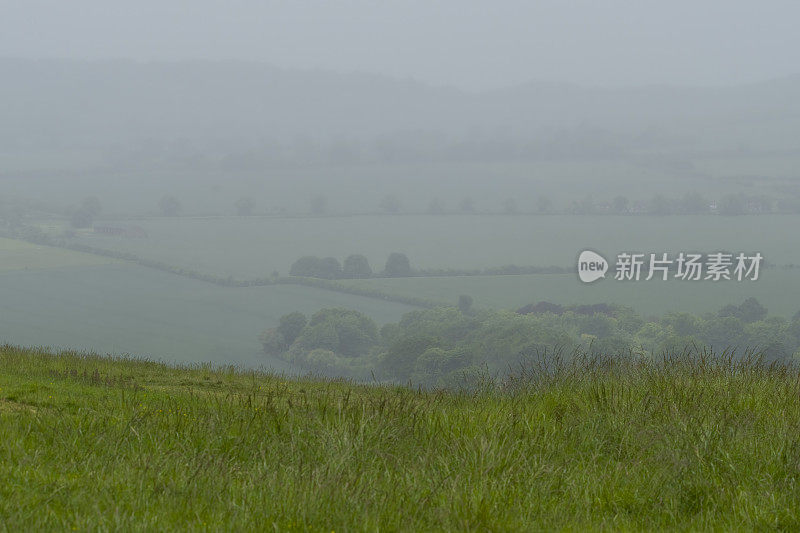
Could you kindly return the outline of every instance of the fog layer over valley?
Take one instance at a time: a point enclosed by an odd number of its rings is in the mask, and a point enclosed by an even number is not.
[[[187,0],[119,2],[100,0],[0,2],[0,526],[10,531],[595,531],[800,531],[800,246],[800,3],[796,0],[725,0],[650,2],[623,0]]]
[[[478,210],[499,210],[504,199],[514,196],[522,208],[535,206],[536,197],[545,194],[566,203],[589,194],[611,198],[623,192],[646,199],[653,190],[665,194],[721,188],[716,179],[749,177],[774,180],[792,177],[800,115],[800,77],[729,87],[700,88],[665,86],[596,89],[566,84],[536,83],[478,93],[373,75],[279,69],[254,63],[27,60],[2,59],[0,185],[3,196],[54,202],[79,202],[85,195],[102,195],[107,212],[144,213],[153,210],[153,195],[170,191],[183,199],[186,213],[231,213],[230,204],[215,205],[213,200],[253,196],[259,210],[307,211],[310,194],[327,194],[331,212],[370,211],[387,193],[399,196],[407,210],[424,211],[435,196],[453,210],[465,196],[473,196]]]
[[[650,353],[682,343],[720,341],[716,322],[753,297],[771,313],[748,322],[751,332],[731,342],[740,348],[778,337],[782,345],[770,347],[771,358],[791,357],[797,348],[792,317],[800,310],[792,291],[800,272],[793,228],[800,209],[800,78],[794,76],[730,85],[653,84],[598,86],[536,81],[492,89],[463,89],[373,73],[275,67],[254,61],[21,59],[0,58],[0,213],[2,217],[0,341],[144,355],[169,361],[214,361],[354,377],[439,383],[454,372],[482,365],[498,368],[538,346],[585,347],[602,341],[609,351],[635,348]],[[621,252],[760,252],[766,260],[760,281],[693,284],[675,280],[622,284],[608,278],[588,287],[574,274],[578,252],[593,248],[610,259]],[[478,332],[500,319],[490,313],[518,312],[531,339],[515,346],[480,346],[469,336],[397,354],[404,312],[449,308],[475,318],[461,326]],[[555,323],[520,310],[541,303],[559,305],[579,318],[585,305],[611,305],[602,312],[615,323],[599,329],[573,317]],[[298,310],[311,321],[287,337],[280,321]],[[697,315],[694,329],[676,330],[668,317],[681,312]],[[338,344],[320,330],[363,338],[357,349]],[[314,313],[330,308],[351,309],[360,315]],[[391,357],[410,358],[405,366],[391,366]]]

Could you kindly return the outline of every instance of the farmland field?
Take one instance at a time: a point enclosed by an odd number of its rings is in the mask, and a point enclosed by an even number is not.
[[[482,307],[515,309],[527,304],[544,300],[564,305],[606,302],[630,306],[643,315],[658,315],[672,311],[689,312],[699,314],[716,311],[727,304],[738,303],[749,297],[755,297],[773,314],[790,317],[800,310],[800,292],[786,288],[800,286],[800,270],[769,269],[762,272],[758,281],[659,281],[620,282],[612,279],[614,275],[607,275],[607,279],[591,284],[580,283],[575,274],[547,274],[512,276],[479,276],[346,280],[341,283],[376,289],[389,294],[422,297],[454,304],[462,294],[473,296],[476,306]]]
[[[118,262],[113,259],[46,246],[37,245],[18,240],[0,238],[0,273],[9,271],[43,269],[62,267],[81,267],[113,264]]]
[[[369,315],[379,323],[395,321],[412,308],[404,305],[299,286],[280,286],[237,288],[225,288],[140,267],[121,264],[80,268],[4,272],[0,274],[0,342],[24,345],[40,345],[144,356],[171,362],[212,362],[256,367],[262,365],[285,371],[291,370],[279,360],[267,360],[256,337],[263,328],[276,325],[280,316],[296,310],[312,313],[322,308],[340,306],[357,309]]]
[[[732,251],[760,251],[767,261],[778,264],[800,263],[800,249],[795,228],[800,227],[800,215],[720,216],[582,216],[558,215],[536,216],[453,215],[439,216],[420,215],[416,216],[368,216],[296,218],[242,217],[151,219],[137,221],[119,221],[119,225],[139,225],[148,231],[147,239],[128,239],[90,234],[76,239],[79,243],[134,253],[142,257],[217,275],[250,278],[268,276],[274,269],[285,275],[294,260],[304,255],[332,256],[341,260],[352,252],[366,255],[375,271],[381,270],[388,254],[395,251],[405,252],[415,268],[479,268],[503,265],[574,266],[578,253],[585,248],[597,250],[608,257],[622,251],[657,252],[699,251],[710,252],[725,249]]]

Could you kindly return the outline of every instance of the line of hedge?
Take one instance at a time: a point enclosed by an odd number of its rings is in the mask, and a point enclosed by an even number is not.
[[[387,294],[376,289],[350,286],[331,280],[293,276],[262,278],[243,280],[199,272],[195,270],[168,264],[164,262],[141,258],[132,253],[110,250],[77,243],[70,243],[55,239],[40,232],[21,230],[0,230],[0,236],[21,240],[35,244],[44,245],[126,261],[145,267],[221,286],[232,287],[264,286],[280,284],[301,285],[349,294],[427,308],[450,304],[417,297]]]
[[[225,287],[238,287],[265,286],[277,284],[288,284],[301,285],[424,308],[431,308],[444,305],[453,305],[453,302],[443,302],[420,297],[389,294],[373,288],[354,286],[342,283],[336,280],[296,276],[268,277],[242,280],[205,273],[155,260],[141,258],[132,253],[105,249],[78,243],[72,243],[46,235],[37,228],[29,226],[22,226],[15,229],[0,230],[0,236],[22,240],[36,244],[52,246],[126,261],[145,267]],[[414,271],[415,277],[441,277],[495,275],[556,274],[574,273],[576,269],[552,266],[545,267],[505,265],[505,266],[471,270],[449,269],[426,269]],[[761,268],[768,268],[777,266],[766,262]],[[796,265],[785,265],[784,268],[791,268]]]
[[[360,296],[373,298],[425,308],[431,308],[441,306],[453,306],[455,302],[444,302],[418,297],[393,294],[388,294],[376,289],[365,287],[354,286],[327,279],[293,276],[284,276],[276,279],[277,284],[288,284],[301,285],[355,295]]]
[[[578,270],[574,267],[544,266],[527,266],[505,265],[496,267],[489,267],[482,269],[455,269],[451,268],[443,269],[419,269],[415,270],[414,277],[444,277],[467,276],[517,275],[546,274],[565,274],[574,273]]]

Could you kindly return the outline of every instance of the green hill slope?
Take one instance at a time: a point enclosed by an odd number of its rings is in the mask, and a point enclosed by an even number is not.
[[[236,371],[232,368],[170,367],[139,360],[122,360],[1,347],[0,364],[0,522],[6,529],[51,530],[89,529],[156,530],[452,530],[609,529],[797,529],[800,525],[800,408],[798,371],[714,362],[640,364],[587,361],[548,375],[541,372],[478,392],[416,391],[401,387],[370,386]]]

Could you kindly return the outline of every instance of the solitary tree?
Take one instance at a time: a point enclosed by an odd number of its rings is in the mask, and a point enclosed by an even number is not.
[[[359,254],[353,254],[346,258],[343,264],[343,277],[353,279],[361,279],[370,278],[372,275],[372,270],[366,257]]]
[[[412,275],[409,259],[406,255],[402,253],[394,252],[389,255],[385,267],[384,274],[388,277],[408,277]]]

